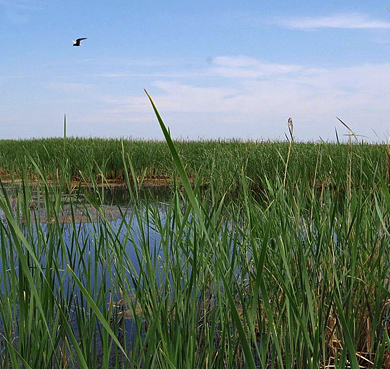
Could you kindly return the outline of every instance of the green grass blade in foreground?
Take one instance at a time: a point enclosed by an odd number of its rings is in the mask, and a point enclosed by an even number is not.
[[[112,330],[109,323],[104,317],[99,308],[94,301],[92,297],[75,273],[72,268],[68,264],[68,269],[72,275],[78,286],[83,295],[96,315],[100,322],[106,330],[113,340],[117,346],[122,352],[126,359],[129,360],[125,350],[122,346],[115,334]]]
[[[80,368],[87,369],[88,367],[83,355],[80,350],[78,342],[62,308],[60,301],[54,296],[54,293],[37,257],[33,249],[15,220],[12,211],[12,207],[8,198],[6,190],[1,183],[3,196],[0,196],[0,207],[3,211],[8,223],[8,226],[12,234],[14,244],[17,250],[17,254],[21,264],[23,273],[28,282],[28,285],[32,294],[35,299],[35,303],[40,314],[44,327],[45,327],[52,351],[56,350],[56,345],[51,334],[47,318],[47,312],[44,307],[45,305],[44,297],[47,293],[53,295],[54,299],[55,303],[59,309],[59,314],[63,317],[62,321],[68,333],[68,337],[72,342],[79,361]],[[28,265],[28,259],[31,259],[34,263],[37,270],[45,281],[45,289],[38,291],[37,287],[35,284]],[[23,362],[26,368],[31,368],[18,351],[16,354]],[[24,246],[28,253],[29,254],[25,255],[22,245]],[[16,357],[11,354],[11,358]],[[12,344],[7,346],[11,348]],[[45,342],[46,338],[42,341]]]
[[[198,218],[199,225],[205,237],[210,249],[215,248],[215,240],[212,242],[210,238],[210,232],[214,238],[219,240],[219,236],[216,231],[215,227],[212,226],[212,222],[209,216],[198,199],[192,188],[185,170],[169,132],[164,123],[152,99],[145,89],[145,92],[147,95],[153,108],[167,143],[176,167],[178,171],[184,187],[186,193],[193,209]]]
[[[199,219],[199,223],[210,246],[212,245],[207,229],[204,217],[205,213],[202,208],[191,186],[175,146],[167,129],[150,96],[145,90],[146,93],[151,103],[160,125],[172,155],[176,168],[179,173],[188,197],[195,212]],[[256,368],[250,344],[246,336],[243,325],[240,320],[237,309],[234,302],[230,287],[225,279],[223,271],[221,271],[221,277],[223,281],[227,296],[232,309],[233,319],[237,329],[247,362],[246,365],[250,368]],[[211,224],[210,219],[207,219],[207,224]]]
[[[31,291],[36,300],[37,307],[45,327],[48,333],[50,332],[46,317],[38,291],[31,274],[27,258],[23,249],[23,244],[29,255],[34,262],[44,279],[44,274],[42,269],[33,249],[31,247],[28,241],[16,222],[12,212],[12,207],[9,201],[6,190],[1,182],[3,196],[0,196],[0,206],[6,218],[14,240],[14,244],[17,250],[18,255],[22,268],[23,273],[27,280]],[[52,346],[54,342],[50,339]],[[50,288],[49,283],[46,287]]]
[[[222,273],[221,272],[221,276],[224,286],[225,290],[231,309],[232,316],[234,325],[236,327],[240,339],[247,362],[245,363],[247,367],[252,368],[257,368],[253,356],[252,351],[245,332],[243,325],[241,322],[232,294],[230,290],[230,287],[227,282]]]
[[[149,99],[157,118],[167,143],[176,167],[178,171],[187,195],[196,214],[199,218],[201,224],[204,225],[203,216],[201,209],[193,191],[187,175],[185,171],[184,167],[179,157],[178,153],[169,133],[150,95],[145,91]]]

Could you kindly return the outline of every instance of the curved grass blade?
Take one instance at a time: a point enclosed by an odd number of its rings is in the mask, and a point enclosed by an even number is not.
[[[152,99],[146,90],[144,90],[149,99],[154,111],[163,133],[167,143],[176,167],[178,171],[184,187],[191,204],[196,214],[199,218],[200,224],[204,225],[204,215],[192,189],[190,182],[186,173],[175,146],[171,138],[170,134],[163,121]],[[207,232],[204,233],[207,234]]]
[[[125,350],[121,344],[107,321],[94,301],[92,297],[88,291],[74,272],[70,265],[67,265],[68,269],[72,275],[78,286],[80,290],[100,322],[106,330],[113,340],[117,346],[122,352],[126,359],[129,360]]]
[[[2,183],[1,182],[2,192],[4,197],[0,197],[0,206],[7,220],[14,242],[15,247],[16,247],[19,259],[24,275],[26,278],[32,294],[36,300],[37,308],[40,314],[43,323],[47,331],[50,335],[50,331],[39,293],[32,277],[28,263],[27,257],[23,249],[23,244],[24,247],[35,264],[40,274],[46,279],[45,275],[36,256],[34,251],[15,220],[14,216],[12,212],[12,207],[8,198],[7,193]],[[54,344],[51,337],[49,338],[53,349]],[[49,283],[47,283],[47,287],[50,288]]]
[[[212,246],[207,229],[201,205],[195,195],[194,191],[193,191],[175,146],[171,138],[170,134],[165,125],[153,101],[145,89],[145,91],[151,103],[169,148],[175,164],[176,168],[178,171],[187,195],[196,214],[198,216],[200,225],[204,232],[208,243]],[[228,284],[224,276],[222,270],[220,273],[231,308],[234,322],[237,329],[247,362],[246,365],[250,368],[256,368],[256,367],[250,345],[245,334],[243,326],[241,322]],[[211,219],[207,219],[209,225]]]

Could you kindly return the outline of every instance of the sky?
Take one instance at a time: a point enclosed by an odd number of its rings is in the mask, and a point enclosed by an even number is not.
[[[63,120],[66,113],[68,136],[145,139],[164,139],[144,89],[150,94],[173,138],[187,140],[231,139],[252,140],[284,140],[288,130],[287,120],[291,117],[294,124],[294,136],[297,141],[336,141],[336,131],[340,140],[348,138],[348,129],[338,121],[337,116],[361,139],[367,142],[387,142],[390,136],[390,10],[390,1],[366,0],[355,1],[281,0],[266,1],[256,0],[142,0],[80,1],[66,0],[0,0],[0,139],[24,139],[63,136]],[[86,36],[80,47],[73,47],[73,39]]]

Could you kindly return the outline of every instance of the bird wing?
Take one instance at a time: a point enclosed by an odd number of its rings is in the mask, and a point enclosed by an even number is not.
[[[82,40],[88,39],[86,38],[79,38],[75,41],[80,42]]]

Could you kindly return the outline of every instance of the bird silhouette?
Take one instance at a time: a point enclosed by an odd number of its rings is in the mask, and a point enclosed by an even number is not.
[[[80,46],[80,42],[83,40],[88,39],[86,38],[79,38],[73,41],[73,46]]]

